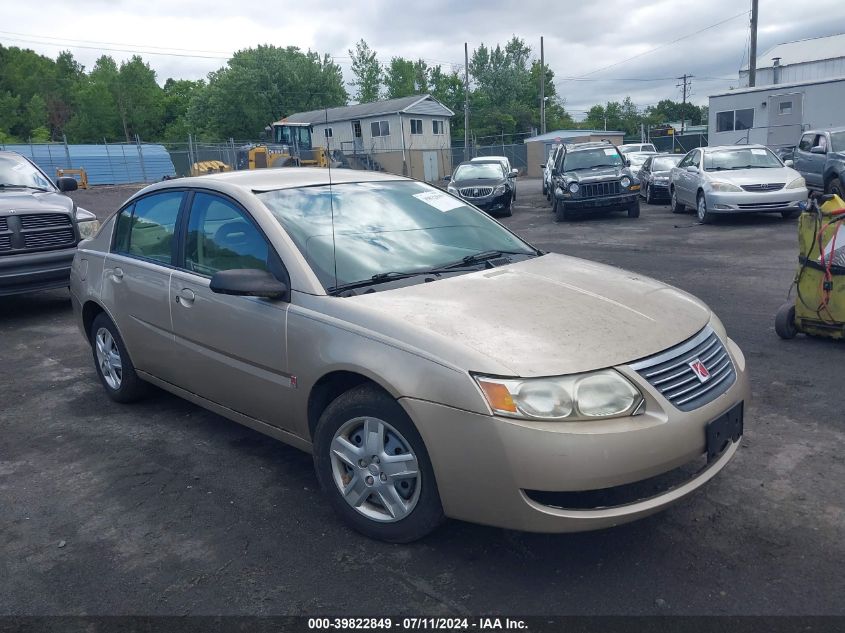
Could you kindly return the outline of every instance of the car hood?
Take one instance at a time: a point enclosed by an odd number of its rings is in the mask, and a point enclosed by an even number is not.
[[[477,179],[453,180],[452,184],[458,188],[473,187],[494,187],[505,183],[507,179],[501,178],[497,179],[493,178],[475,178]]]
[[[800,177],[799,173],[793,169],[786,167],[781,168],[762,168],[735,170],[713,171],[705,172],[711,181],[720,181],[733,183],[739,185],[775,183],[782,183],[787,184]]]
[[[62,194],[53,192],[41,192],[23,189],[0,189],[0,215],[9,215],[13,213],[25,213],[29,214],[40,213],[72,213],[74,206],[73,200]]]
[[[629,175],[629,170],[625,167],[620,166],[618,167],[600,167],[586,170],[570,171],[563,172],[567,181],[575,181],[585,183],[593,181],[604,181],[614,178],[620,178],[624,175]]]
[[[414,345],[467,370],[527,377],[578,373],[627,363],[659,352],[692,337],[708,323],[712,313],[701,301],[677,289],[641,275],[576,258],[555,254],[549,254],[518,263],[437,281],[342,299],[364,309],[374,319],[389,319],[395,327],[409,328],[424,336],[414,337],[409,330],[391,332],[391,337],[413,337]],[[466,366],[469,362],[482,366]]]

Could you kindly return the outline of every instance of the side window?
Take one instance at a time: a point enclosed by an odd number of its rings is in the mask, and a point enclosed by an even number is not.
[[[695,166],[700,167],[701,158],[701,154],[700,150],[696,150],[692,152],[692,155],[690,163],[690,164]]]
[[[815,146],[820,147],[822,150],[827,151],[827,140],[825,134],[819,134],[815,142]]]
[[[235,204],[214,194],[196,193],[191,208],[188,224],[188,232],[185,256],[185,265],[187,269],[198,274],[210,276],[221,270],[242,269],[268,270],[269,247],[264,237],[255,226]]]
[[[695,152],[691,152],[685,156],[678,165],[678,167],[683,168],[684,168],[692,164],[692,160],[694,153]]]
[[[801,138],[798,148],[799,150],[809,152],[813,145],[814,135],[812,134],[804,134]]]
[[[126,209],[119,216],[116,229],[115,251],[171,265],[175,229],[180,208],[185,194],[181,191],[172,191],[153,194],[137,200],[133,206]]]
[[[650,171],[650,167],[652,159],[648,157],[641,167],[640,171],[644,173],[648,173]]]

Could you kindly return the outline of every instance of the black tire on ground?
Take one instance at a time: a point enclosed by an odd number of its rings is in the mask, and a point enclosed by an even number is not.
[[[555,200],[554,206],[555,222],[563,222],[571,218],[571,213],[567,211],[565,205],[556,199]]]
[[[696,213],[700,223],[703,224],[711,224],[714,220],[714,215],[706,209],[706,199],[703,192],[699,192],[697,198],[697,204]]]
[[[793,219],[799,216],[800,214],[800,210],[790,210],[786,211],[782,211],[781,214],[784,219]]]
[[[500,213],[501,217],[511,217],[512,215],[513,199],[512,201],[508,203],[507,207]]]
[[[825,193],[838,195],[841,198],[845,198],[845,187],[843,187],[843,183],[841,178],[837,177],[828,182],[825,188]]]
[[[314,434],[313,453],[315,467],[319,483],[334,509],[347,524],[368,537],[392,543],[406,543],[422,538],[434,530],[445,520],[433,469],[421,436],[404,410],[390,395],[374,385],[364,384],[347,391],[332,402],[321,415]],[[332,442],[337,431],[346,423],[356,418],[375,418],[386,422],[404,436],[417,460],[420,490],[416,505],[406,517],[397,521],[384,522],[369,518],[347,503],[335,482],[331,460]]]
[[[795,307],[794,303],[786,303],[779,308],[775,318],[775,331],[780,338],[787,340],[794,338],[798,334],[798,329],[795,322]]]
[[[654,200],[652,189],[650,184],[646,184],[645,196],[645,200],[647,204],[653,204]]]
[[[98,376],[108,396],[113,400],[120,403],[128,403],[136,401],[146,395],[149,385],[139,378],[123,341],[115,325],[105,313],[100,313],[92,322],[89,334],[95,366]],[[110,381],[106,376],[98,356],[98,338],[102,331],[107,331],[119,355],[120,370],[119,371],[120,377],[118,387],[114,386],[114,377]]]
[[[684,204],[677,201],[677,197],[674,188],[672,188],[670,196],[671,194],[670,204],[672,212],[677,214],[684,213],[686,209]]]
[[[544,180],[542,184],[542,194],[545,196],[549,195],[548,194],[546,185],[545,180]]]
[[[629,218],[640,218],[640,204],[638,199],[636,202],[628,207],[627,212]]]

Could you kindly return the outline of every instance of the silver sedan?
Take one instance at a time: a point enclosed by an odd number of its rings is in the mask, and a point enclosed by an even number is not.
[[[778,157],[763,145],[740,145],[697,148],[689,152],[671,173],[670,192],[673,213],[682,213],[686,207],[695,208],[700,222],[709,223],[719,214],[771,212],[781,213],[784,218],[794,217],[800,212],[799,203],[808,197],[805,181],[797,171],[784,165]]]

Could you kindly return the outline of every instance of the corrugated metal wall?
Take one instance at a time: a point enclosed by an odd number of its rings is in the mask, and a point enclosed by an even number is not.
[[[56,175],[56,170],[60,168],[85,169],[88,177],[89,184],[94,185],[152,182],[162,180],[165,176],[174,177],[176,173],[171,157],[163,145],[147,144],[68,145],[60,143],[50,144],[30,144],[0,145],[0,149],[17,152],[31,159],[53,179]]]

